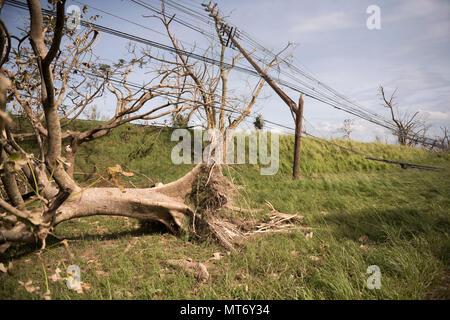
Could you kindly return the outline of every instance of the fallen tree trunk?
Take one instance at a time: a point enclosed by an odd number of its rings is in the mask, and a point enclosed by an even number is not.
[[[174,233],[178,233],[179,229],[183,228],[183,221],[186,216],[191,216],[193,212],[189,206],[177,199],[166,195],[155,190],[157,188],[141,189],[96,188],[89,188],[69,198],[57,211],[54,223],[55,226],[60,223],[71,219],[97,215],[106,215],[130,217],[145,221],[157,221],[163,223],[168,229]]]
[[[44,213],[33,213],[34,220],[28,229],[25,224],[20,223],[21,227],[0,228],[0,243],[7,242],[35,242],[39,238],[44,241],[48,232],[57,225],[68,220],[96,215],[121,216],[135,218],[141,221],[154,221],[162,223],[173,233],[177,234],[181,231],[187,231],[185,227],[193,214],[193,210],[185,203],[186,197],[191,193],[193,183],[203,165],[199,164],[181,178],[168,184],[155,188],[132,189],[128,188],[90,188],[84,189],[78,188],[53,212],[51,217],[46,217]],[[10,213],[17,215],[21,213],[18,218],[27,218],[27,216],[14,208],[5,205]],[[36,237],[31,229],[35,229]]]
[[[70,196],[57,210],[53,225],[72,219],[96,215],[104,215],[121,216],[134,218],[144,221],[157,221],[164,224],[172,233],[178,233],[180,229],[184,229],[184,219],[192,217],[193,211],[189,206],[185,204],[186,197],[191,193],[193,183],[201,169],[202,165],[199,164],[190,171],[179,179],[168,184],[153,188],[133,189],[127,188],[123,189],[115,188],[91,188],[79,191]]]

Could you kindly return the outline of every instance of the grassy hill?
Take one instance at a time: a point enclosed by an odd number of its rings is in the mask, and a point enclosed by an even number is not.
[[[367,160],[362,157],[337,148],[320,139],[304,138],[302,151],[301,180],[291,180],[293,136],[280,136],[280,168],[275,176],[260,176],[259,165],[234,165],[224,171],[238,185],[245,186],[240,197],[241,204],[264,209],[259,215],[265,218],[269,210],[264,202],[269,201],[278,211],[303,214],[305,225],[311,228],[312,238],[300,230],[286,234],[267,234],[250,239],[235,251],[218,260],[211,259],[214,253],[225,251],[211,240],[197,242],[160,232],[149,233],[140,229],[138,222],[125,218],[94,217],[71,221],[57,226],[56,235],[68,238],[68,248],[55,241],[41,255],[29,254],[30,248],[19,248],[0,257],[5,266],[13,257],[13,268],[6,274],[0,272],[0,299],[40,299],[48,286],[52,299],[380,299],[449,299],[450,205],[450,156],[412,148],[375,143],[336,142],[375,157],[445,167],[445,171],[404,170],[397,166]],[[173,165],[170,159],[171,148],[176,143],[170,141],[170,130],[129,125],[114,131],[108,136],[83,146],[77,155],[75,177],[83,185],[114,186],[106,177],[106,168],[118,164],[135,175],[120,182],[126,187],[143,187],[159,182],[167,183],[181,176],[194,165]],[[70,263],[80,266],[82,281],[90,285],[90,289],[81,294],[68,290],[64,282],[48,280],[57,268],[64,270]],[[169,266],[165,261],[187,257],[205,263],[211,275],[209,282],[199,284],[193,275]],[[376,264],[381,270],[381,290],[371,290],[366,287],[366,268]],[[30,293],[18,281],[29,282],[40,289]],[[80,121],[75,123],[73,130],[92,124]],[[34,143],[24,140],[24,145]]]

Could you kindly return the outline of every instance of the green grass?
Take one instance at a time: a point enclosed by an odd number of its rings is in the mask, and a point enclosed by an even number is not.
[[[251,239],[221,260],[208,260],[215,252],[224,250],[213,242],[194,242],[165,233],[144,233],[134,219],[94,217],[66,222],[57,227],[56,234],[68,238],[70,254],[61,244],[54,242],[39,256],[29,247],[17,248],[0,257],[5,266],[13,258],[13,268],[6,274],[0,273],[0,299],[40,299],[46,287],[44,268],[48,277],[71,263],[80,266],[82,281],[91,285],[90,289],[81,294],[68,290],[64,282],[47,281],[53,299],[449,299],[450,207],[450,156],[411,148],[372,143],[338,142],[377,157],[445,167],[445,171],[427,171],[408,169],[368,160],[338,149],[315,139],[305,138],[302,151],[302,178],[296,182],[291,180],[291,170],[293,142],[292,137],[280,137],[280,170],[275,176],[260,176],[258,165],[233,166],[225,172],[237,184],[246,186],[240,200],[248,200],[252,207],[267,208],[264,201],[269,201],[280,211],[305,215],[305,225],[312,228],[313,236],[308,240],[302,230],[286,234],[265,234]],[[159,181],[166,183],[183,175],[192,165],[174,166],[170,160],[171,147],[176,143],[170,141],[170,131],[165,129],[158,135],[159,129],[125,126],[106,137],[81,147],[76,163],[76,177],[81,184],[87,185],[105,173],[107,167],[119,164],[137,174],[121,182],[127,186],[146,186]],[[165,261],[187,257],[206,263],[211,275],[209,282],[199,284],[194,276],[169,266]],[[369,290],[366,286],[366,268],[377,264],[381,270],[381,290]],[[40,294],[27,292],[19,283],[29,281],[41,289]],[[364,244],[359,240],[363,235],[368,237]],[[108,181],[102,181],[100,185],[113,185]],[[74,125],[87,126],[82,121]],[[150,147],[157,135],[159,139]]]

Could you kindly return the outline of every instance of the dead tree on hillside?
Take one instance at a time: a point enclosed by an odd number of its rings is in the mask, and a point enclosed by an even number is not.
[[[441,134],[441,135],[436,137],[436,139],[438,142],[438,146],[437,147],[445,152],[448,152],[450,149],[450,143],[449,128],[445,126],[441,126],[440,128],[442,133]]]
[[[386,95],[384,87],[380,85],[380,93],[382,97],[383,106],[390,110],[391,118],[393,123],[396,127],[395,135],[397,138],[399,144],[405,146],[412,146],[420,144],[424,139],[428,128],[426,126],[424,121],[419,114],[419,112],[416,112],[412,115],[406,112],[405,113],[401,113],[396,106],[394,101],[396,92],[396,89],[388,99]]]
[[[172,17],[167,17],[164,2],[162,0],[161,14],[157,16],[151,16],[161,21],[176,51],[174,59],[170,61],[167,59],[163,60],[169,67],[176,66],[180,67],[180,78],[192,88],[192,99],[201,103],[202,107],[191,110],[186,116],[188,120],[195,114],[204,125],[204,129],[217,129],[223,137],[229,136],[251,113],[257,102],[266,83],[264,78],[258,79],[247,99],[233,96],[229,86],[230,75],[237,62],[245,57],[241,55],[235,55],[231,57],[231,63],[227,65],[226,60],[228,49],[220,23],[215,22],[215,31],[220,43],[218,48],[213,42],[203,55],[214,54],[220,56],[218,66],[213,66],[205,62],[193,61],[187,56],[182,53],[185,49],[175,36],[171,30]],[[270,68],[278,65],[289,57],[282,55],[292,46],[289,44],[274,57],[266,63],[265,72]],[[154,57],[150,51],[146,49],[145,53],[151,61],[159,57]],[[223,157],[226,157],[226,142],[224,138],[222,151]]]
[[[338,129],[339,132],[343,133],[343,139],[350,140],[350,136],[353,131],[353,128],[354,120],[350,119],[345,119],[343,123],[343,126]]]

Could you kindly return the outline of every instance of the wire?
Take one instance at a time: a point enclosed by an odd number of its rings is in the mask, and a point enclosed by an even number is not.
[[[289,83],[281,79],[273,79],[278,83],[295,91],[299,92],[333,107],[388,129],[395,133],[397,129],[393,124],[376,116],[371,115],[354,107],[349,106],[345,106],[338,101],[329,96],[319,92],[313,87],[306,89],[294,84]],[[229,63],[219,61],[211,58],[183,50],[178,50],[172,47],[153,41],[142,38],[123,32],[106,27],[97,24],[81,21],[82,26],[91,27],[96,29],[119,37],[151,46],[174,53],[179,53],[186,56],[212,64],[229,68],[232,67]],[[6,4],[26,10],[27,8],[26,4],[13,0],[7,0]],[[255,71],[237,65],[233,67],[238,71],[244,72],[256,76],[260,75]],[[146,6],[151,10],[157,13],[161,14],[161,12],[139,0],[129,0],[140,5]],[[420,138],[419,141],[425,145],[434,145],[436,141],[429,138]],[[43,9],[44,15],[56,15],[51,11]],[[197,31],[198,28],[191,26],[187,26]],[[265,51],[270,52],[269,50],[261,46]],[[204,33],[201,29],[198,31]],[[306,86],[304,82],[301,83]],[[186,23],[182,25],[188,25]]]
[[[93,9],[97,11],[113,17],[118,19],[140,27],[158,34],[160,35],[167,36],[167,34],[144,25],[135,22],[130,20],[111,13],[103,10],[99,8],[93,6],[89,4],[89,5],[83,2],[75,0],[71,0],[74,2],[79,4],[84,5],[89,8]],[[195,46],[192,44],[184,41],[180,41],[182,42],[190,45],[191,46]]]
[[[141,43],[151,46],[174,53],[179,53],[185,56],[194,58],[195,59],[219,66],[223,66],[227,68],[233,68],[231,64],[225,62],[223,63],[217,60],[180,49],[178,50],[170,46],[142,38],[123,32],[103,26],[94,23],[90,23],[85,21],[81,21],[81,24],[86,27],[92,27],[96,29],[122,38]],[[329,105],[339,110],[341,110],[373,123],[384,127],[390,130],[395,130],[395,126],[384,123],[358,112],[358,110],[350,109],[346,108],[335,101],[326,96],[324,97],[315,92],[315,88],[306,89],[296,85],[292,84],[280,79],[275,79],[273,80],[290,89],[304,94],[314,99]],[[260,76],[256,71],[236,65],[233,69],[255,76]],[[6,4],[12,5],[22,9],[27,9],[25,4],[14,0],[7,0]],[[54,15],[54,12],[43,9],[43,13],[47,15]],[[136,0],[130,0],[134,2]]]
[[[345,111],[358,117],[387,128],[395,133],[397,129],[391,122],[378,114],[356,103],[314,77],[303,70],[291,64],[287,61],[284,61],[285,64],[295,71],[314,83],[319,87],[326,90],[329,94],[325,94],[322,92],[322,98],[319,98],[316,94],[312,94],[298,88],[291,85],[286,85],[286,83],[279,81],[282,84],[290,88],[303,93],[315,99],[341,110]],[[247,39],[249,43],[274,57],[277,55],[261,45],[253,39],[245,32],[241,31],[241,37]],[[422,143],[427,144],[434,143],[433,139],[428,138],[421,138]],[[289,74],[287,76],[303,85],[307,86],[303,81]],[[165,0],[164,3],[173,3],[173,0]],[[333,96],[336,98],[343,100],[341,101],[333,100]],[[342,106],[342,102],[347,103],[346,107]],[[318,91],[314,87],[310,88],[311,90]],[[195,11],[191,10],[190,11],[195,13]],[[282,73],[286,75],[286,73],[281,72]]]
[[[407,163],[406,162],[377,158],[370,155],[365,154],[350,147],[345,147],[341,145],[335,143],[324,138],[320,138],[307,132],[305,129],[302,133],[307,136],[317,139],[321,140],[333,146],[343,150],[348,151],[363,157],[369,160],[383,162],[391,164],[397,164],[406,169],[407,167],[426,170],[444,170],[444,168]],[[274,125],[281,128],[290,130],[295,132],[296,130],[294,128],[275,122],[268,120],[262,119],[263,122]],[[228,108],[214,106],[210,106],[217,110],[223,110],[228,112],[237,114],[241,115],[242,111],[233,110]],[[144,89],[144,86],[140,86],[134,83],[127,81],[126,85],[136,87],[140,89]],[[117,79],[111,78],[107,78],[110,80],[117,83],[124,85],[124,82]],[[179,99],[179,97],[174,95],[169,94],[165,94],[166,96],[173,97]],[[317,131],[318,131],[312,124],[303,117],[303,119],[307,122]],[[192,102],[203,104],[202,102],[198,101],[189,101]],[[256,120],[257,116],[255,115],[249,115]],[[91,75],[100,77],[102,77],[96,74],[89,74]],[[158,90],[154,90],[155,92],[159,92]],[[244,119],[244,121],[248,123],[248,121]],[[190,127],[196,127],[195,125]]]

